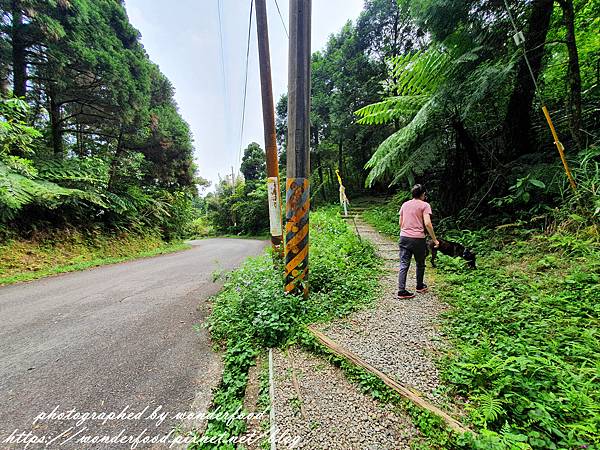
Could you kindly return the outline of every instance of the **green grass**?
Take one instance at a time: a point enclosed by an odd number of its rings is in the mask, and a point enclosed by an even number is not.
[[[401,206],[404,201],[408,200],[407,196],[402,194],[398,194],[390,201],[380,205],[369,208],[363,212],[363,216],[364,220],[373,226],[378,231],[391,237],[399,239],[400,231],[398,222],[399,220],[399,211]]]
[[[235,411],[243,402],[249,367],[254,364],[257,355],[269,347],[282,346],[294,339],[303,329],[303,324],[325,321],[348,314],[371,303],[377,298],[380,261],[371,245],[361,241],[341,218],[335,209],[327,208],[311,213],[310,279],[311,293],[308,299],[283,293],[283,267],[275,268],[269,254],[249,259],[244,266],[228,275],[223,291],[214,298],[212,315],[209,320],[209,328],[213,338],[224,350],[224,371],[221,384],[214,394],[212,407],[224,411]],[[203,436],[239,436],[245,430],[245,423],[241,420],[229,423],[219,420],[210,420]],[[192,448],[215,448],[216,446],[198,442]],[[218,448],[234,448],[226,445]]]
[[[118,263],[134,259],[154,256],[186,249],[190,246],[182,242],[165,243],[159,237],[152,235],[119,234],[115,235],[108,235],[100,233],[84,233],[73,230],[62,230],[51,234],[45,234],[34,239],[26,240],[14,239],[0,245],[0,286],[20,282],[29,281],[58,274],[82,270],[103,265]]]
[[[482,429],[496,432],[499,436],[490,435],[499,448],[510,448],[517,440],[525,448],[553,449],[564,448],[594,448],[600,445],[600,254],[593,242],[583,242],[575,236],[567,234],[543,235],[526,233],[523,237],[482,255],[478,271],[464,270],[455,260],[443,259],[438,278],[442,283],[441,290],[454,309],[446,318],[446,329],[456,347],[445,361],[443,375],[456,393],[468,399],[467,409],[474,424]],[[472,242],[482,250],[486,246],[494,248],[500,239],[486,232]]]
[[[469,447],[492,449],[568,449],[600,447],[600,246],[592,235],[561,230],[549,235],[527,228],[526,222],[519,227],[480,230],[446,231],[445,236],[473,248],[478,255],[478,270],[467,270],[462,260],[440,256],[438,269],[435,274],[438,292],[453,308],[444,318],[444,328],[454,346],[440,363],[444,382],[462,403],[480,434],[477,440],[465,442]],[[364,217],[380,231],[396,236],[397,225],[390,212],[395,208],[385,206],[369,210]]]

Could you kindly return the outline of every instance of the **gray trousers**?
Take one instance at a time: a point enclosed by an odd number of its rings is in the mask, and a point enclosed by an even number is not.
[[[421,288],[423,284],[425,269],[426,247],[426,238],[417,238],[401,237],[399,245],[400,252],[399,287],[399,292],[400,292],[406,289],[406,280],[412,257],[414,255],[416,263],[416,270],[417,288]]]

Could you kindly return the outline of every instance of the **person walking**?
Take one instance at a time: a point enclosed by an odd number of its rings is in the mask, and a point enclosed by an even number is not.
[[[427,292],[427,286],[424,282],[425,262],[427,248],[425,230],[431,237],[436,249],[439,245],[431,221],[432,210],[430,204],[426,202],[426,190],[422,185],[418,184],[412,188],[412,199],[404,203],[399,211],[400,241],[399,245],[400,251],[400,260],[398,298],[403,299],[413,298],[415,294],[406,290],[406,279],[413,254],[416,262],[416,292],[421,293]]]

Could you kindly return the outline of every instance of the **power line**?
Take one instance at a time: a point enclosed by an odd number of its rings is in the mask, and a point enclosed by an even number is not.
[[[238,166],[241,162],[241,156],[243,136],[245,121],[246,100],[247,96],[248,72],[249,60],[250,46],[251,32],[254,0],[251,0],[248,29],[247,42],[246,60],[245,67],[245,78],[243,96],[242,114],[240,134],[239,148],[238,155]]]
[[[224,57],[223,36],[222,29],[221,6],[221,0],[218,0],[217,8],[218,10],[219,35],[221,60],[222,75],[224,82],[224,86],[227,90],[227,86],[225,82],[225,61]]]
[[[285,22],[281,13],[279,5],[277,0],[274,0],[278,13],[279,16],[284,29],[287,37],[288,37],[289,40],[289,35]]]
[[[504,4],[514,31],[515,33],[515,44],[523,49],[524,58],[533,82],[536,94],[542,103],[543,103],[536,78],[534,74],[527,54],[527,50],[524,41],[519,41],[518,35],[521,34],[517,26],[508,3],[507,0],[504,0]]]
[[[230,122],[229,94],[228,86],[226,76],[223,39],[223,28],[221,12],[221,0],[217,0],[217,7],[218,17],[219,31],[220,50],[221,62],[221,69],[223,85],[224,93],[224,117],[226,122]],[[228,146],[230,142],[226,142],[226,146]],[[227,125],[226,128],[230,128]],[[228,138],[227,141],[231,141]]]

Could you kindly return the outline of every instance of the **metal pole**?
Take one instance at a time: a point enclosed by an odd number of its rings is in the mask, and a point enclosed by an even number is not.
[[[554,126],[548,110],[545,104],[542,108],[544,114],[551,131],[553,137],[566,173],[569,181],[570,185],[574,192],[577,192],[577,187],[575,181],[568,165],[564,151],[564,146],[560,141],[557,133]]]
[[[262,104],[266,158],[270,229],[272,246],[274,251],[274,255],[281,255],[283,250],[281,245],[283,240],[281,209],[281,199],[275,124],[275,119],[271,72],[267,13],[265,0],[256,0],[256,13],[260,74],[261,82]]]
[[[542,110],[548,124],[563,165],[572,190],[577,194],[577,186],[569,167],[565,154],[563,145],[560,141],[557,133],[555,129],[548,110],[542,97],[528,57],[525,42],[522,38],[518,40],[516,38],[515,41],[516,45],[521,47],[523,51],[525,61],[534,85],[536,95],[537,95],[542,107]],[[513,17],[507,0],[504,0],[505,7],[514,30],[516,36],[520,33]]]
[[[310,94],[311,0],[289,0],[290,24],[288,83],[288,136],[287,159],[286,203],[285,291],[308,295],[309,225],[310,191],[309,185],[310,167],[309,149],[310,119]]]

